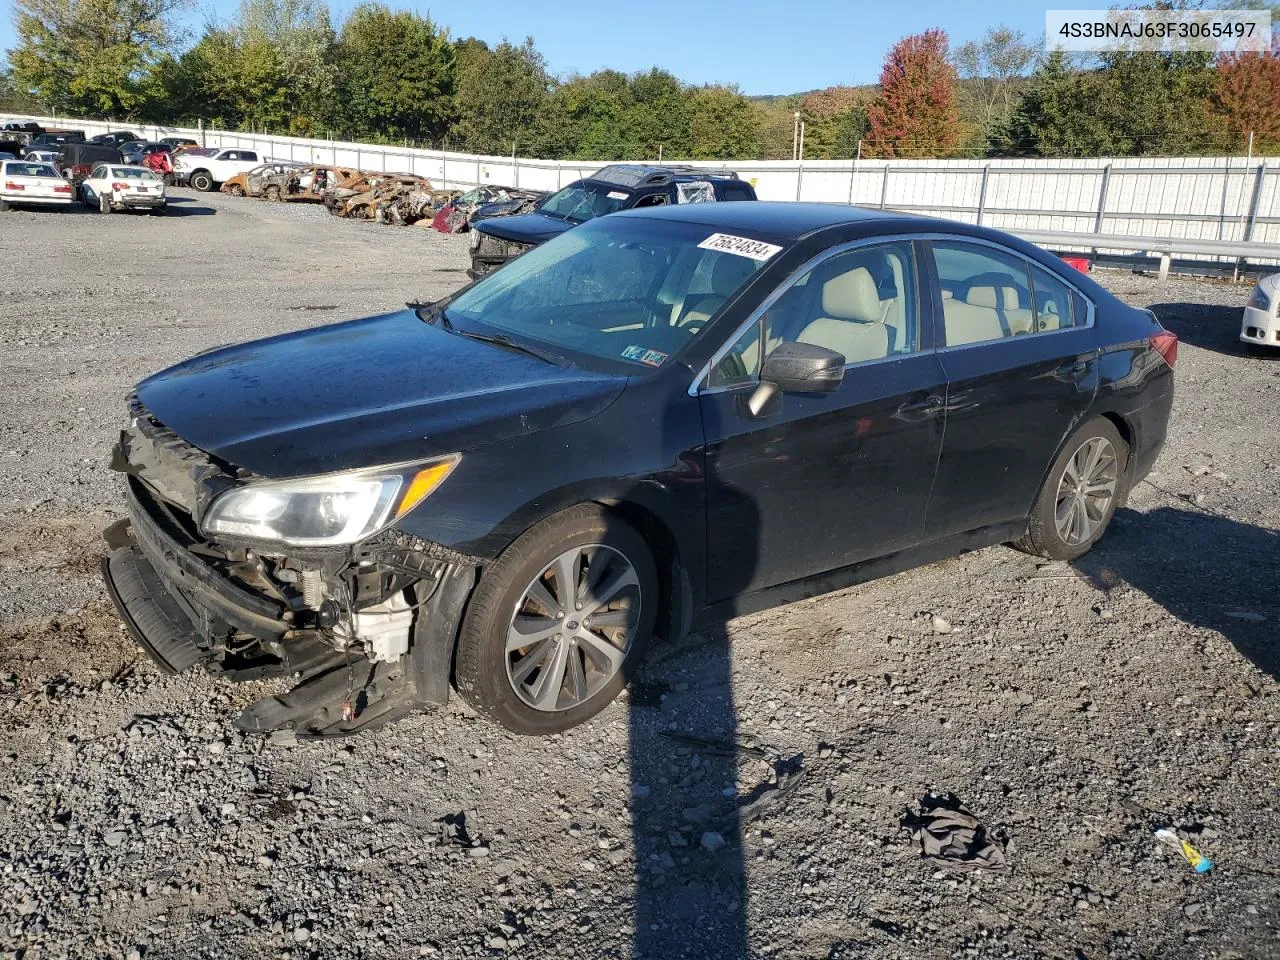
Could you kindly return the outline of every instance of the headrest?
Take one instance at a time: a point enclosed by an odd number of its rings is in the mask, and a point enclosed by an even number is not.
[[[822,307],[824,316],[837,319],[873,323],[883,321],[883,311],[875,282],[867,268],[856,267],[825,282],[822,289]]]
[[[990,285],[970,287],[966,299],[967,304],[994,309],[1014,310],[1018,309],[1018,298],[1017,291],[1011,287],[1003,287],[999,288]]]
[[[711,278],[711,292],[727,298],[734,293],[755,271],[754,261],[744,257],[730,254],[723,254],[713,263]]]

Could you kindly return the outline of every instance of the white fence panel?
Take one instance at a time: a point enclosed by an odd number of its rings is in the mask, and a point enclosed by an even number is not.
[[[1067,160],[1016,159],[970,160],[914,160],[695,162],[698,167],[715,170],[731,169],[752,182],[761,200],[795,200],[866,205],[980,223],[997,228],[1280,242],[1280,158],[1226,158],[1176,157]],[[264,158],[349,166],[371,171],[412,173],[427,178],[439,187],[462,189],[486,183],[552,191],[599,168],[603,163],[476,155],[440,150],[227,131],[164,127],[102,120],[36,117],[43,126],[81,129],[88,135],[126,128],[153,140],[170,135],[192,137],[211,147],[241,147],[258,151]],[[0,113],[0,119],[26,119]]]

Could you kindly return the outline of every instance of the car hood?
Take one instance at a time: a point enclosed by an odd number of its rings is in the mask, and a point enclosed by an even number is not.
[[[412,309],[208,351],[152,376],[137,385],[138,398],[156,419],[191,444],[227,462],[265,477],[284,478],[412,460],[472,449],[493,442],[591,418],[608,406],[625,387],[626,378],[551,364],[498,346],[475,341],[423,322]]]
[[[500,239],[529,244],[539,244],[565,232],[578,224],[535,212],[503,218],[492,221],[485,220],[481,231]]]

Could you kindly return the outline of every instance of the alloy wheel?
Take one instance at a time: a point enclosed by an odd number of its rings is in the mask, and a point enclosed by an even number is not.
[[[525,588],[514,610],[506,635],[506,658],[508,681],[521,700],[536,710],[551,712],[570,709],[588,700],[619,673],[633,642],[642,602],[639,578],[630,560],[617,549],[599,544],[577,546],[560,554]]]
[[[1055,524],[1059,537],[1067,546],[1076,546],[1090,539],[1104,520],[1115,497],[1119,472],[1116,450],[1106,437],[1092,437],[1084,442],[1068,460],[1058,487],[1055,514]]]

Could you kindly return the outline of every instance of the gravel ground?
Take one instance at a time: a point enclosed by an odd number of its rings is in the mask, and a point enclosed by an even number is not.
[[[1096,551],[1070,567],[995,548],[752,617],[659,651],[632,691],[581,730],[543,740],[517,739],[453,706],[339,743],[241,737],[229,721],[268,687],[162,676],[127,639],[98,581],[99,529],[119,513],[119,485],[104,465],[131,384],[151,371],[212,345],[368,314],[463,283],[466,241],[428,231],[333,221],[321,210],[181,192],[168,218],[20,212],[0,216],[4,403],[0,428],[0,957],[725,957],[1189,957],[1256,958],[1280,956],[1280,602],[1279,358],[1243,351],[1235,339],[1247,287],[1108,272],[1103,281],[1131,303],[1152,307],[1182,339],[1175,418],[1166,452]],[[955,795],[1007,844],[1007,873],[957,872],[926,862],[901,821],[929,794]],[[1175,826],[1217,865],[1201,876],[1151,835]]]

